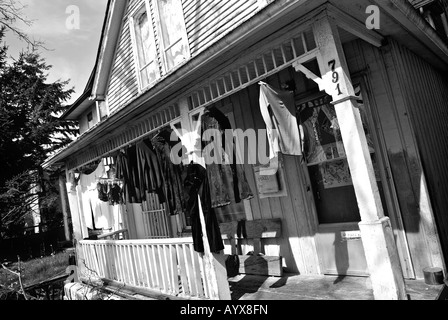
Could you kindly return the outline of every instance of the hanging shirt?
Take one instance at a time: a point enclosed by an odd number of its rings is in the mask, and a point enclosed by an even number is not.
[[[109,229],[113,227],[114,223],[114,219],[112,211],[108,203],[100,200],[98,196],[98,179],[104,177],[105,173],[104,163],[100,162],[95,170],[89,174],[82,173],[80,176],[79,183],[82,193],[82,211],[84,215],[84,219],[87,228],[94,230],[95,229]]]
[[[294,97],[292,92],[274,89],[266,83],[260,82],[260,110],[266,125],[269,142],[270,152],[270,159],[275,158],[278,152],[285,154],[302,156],[302,139],[296,117],[288,110],[294,110]]]

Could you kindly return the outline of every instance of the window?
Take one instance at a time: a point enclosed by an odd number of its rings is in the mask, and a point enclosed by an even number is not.
[[[304,153],[310,176],[316,205],[318,220],[320,224],[344,223],[359,222],[361,219],[352,180],[344,145],[342,138],[338,120],[336,114],[335,107],[331,104],[332,98],[324,94],[304,103],[299,103],[299,118],[305,132]],[[381,179],[380,171],[371,130],[366,107],[360,84],[353,84],[361,116],[362,123],[364,128],[381,198],[384,204],[385,200]],[[385,214],[388,215],[387,207],[384,206]]]
[[[163,52],[163,57],[166,70],[170,70],[189,57],[188,43],[186,37],[185,25],[182,8],[181,0],[160,0],[154,2],[157,3],[159,16],[161,37]]]
[[[157,61],[157,57],[154,34],[153,28],[145,9],[136,18],[134,21],[134,29],[137,61],[140,84],[140,88],[145,88],[160,77],[159,67]]]
[[[93,127],[93,113],[91,112],[90,111],[87,115],[88,130],[89,129]]]
[[[134,52],[137,66],[140,89],[144,89],[152,84],[162,76],[190,57],[190,53],[187,38],[181,0],[146,0],[145,4],[131,20],[131,28],[134,46]]]

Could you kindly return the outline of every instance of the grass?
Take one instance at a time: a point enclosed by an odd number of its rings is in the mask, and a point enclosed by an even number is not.
[[[51,256],[35,259],[21,263],[23,272],[22,273],[22,278],[23,286],[25,287],[39,283],[64,274],[68,265],[69,257],[69,253],[63,252]],[[20,289],[18,278],[19,277],[2,268],[0,270],[0,284],[4,287],[11,288],[16,290]],[[16,272],[18,271],[18,263],[15,262],[7,265],[7,268]]]

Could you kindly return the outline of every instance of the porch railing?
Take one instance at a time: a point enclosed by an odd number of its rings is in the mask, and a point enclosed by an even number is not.
[[[129,239],[129,233],[127,229],[123,229],[114,232],[103,234],[102,234],[98,236],[98,240],[122,240]]]
[[[84,276],[115,281],[137,287],[158,291],[165,294],[191,299],[210,299],[210,290],[211,284],[206,276],[204,260],[201,255],[194,251],[192,238],[178,238],[174,239],[106,241],[108,240],[96,241],[84,240],[80,242],[83,258],[87,275]]]

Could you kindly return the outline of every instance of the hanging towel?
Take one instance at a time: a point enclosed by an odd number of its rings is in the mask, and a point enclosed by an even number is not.
[[[260,82],[260,109],[266,125],[269,142],[270,152],[270,160],[276,157],[278,152],[285,154],[302,156],[302,149],[301,136],[296,117],[288,110],[294,110],[294,97],[292,92],[275,89],[263,82]],[[273,131],[277,129],[277,134]]]

